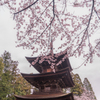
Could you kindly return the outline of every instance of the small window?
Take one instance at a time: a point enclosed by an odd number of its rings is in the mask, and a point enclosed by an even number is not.
[[[47,72],[52,72],[52,69],[50,67],[48,70],[47,68]]]
[[[50,91],[50,87],[45,87],[45,92],[49,92]]]

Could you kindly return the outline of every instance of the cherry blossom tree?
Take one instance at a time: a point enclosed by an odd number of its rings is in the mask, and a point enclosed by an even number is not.
[[[0,4],[1,6],[5,6],[6,5],[14,16],[14,20],[16,21],[16,25],[15,29],[17,30],[17,47],[21,47],[30,49],[33,51],[32,54],[36,53],[49,55],[51,48],[51,40],[54,45],[57,40],[61,41],[59,43],[57,42],[59,45],[57,48],[55,44],[52,49],[56,52],[56,50],[60,52],[58,55],[65,54],[64,58],[59,63],[63,61],[67,57],[75,56],[76,57],[81,56],[85,58],[86,59],[83,64],[89,61],[92,62],[93,58],[93,55],[98,55],[100,58],[100,54],[98,50],[100,50],[100,37],[96,38],[95,43],[93,43],[92,39],[91,39],[100,27],[100,22],[99,24],[100,18],[100,1],[98,0],[0,0]],[[48,55],[49,59],[53,58],[54,57]]]
[[[94,98],[94,93],[91,91],[87,91],[84,87],[83,89],[84,91],[81,96],[74,96],[74,99],[77,100],[96,100],[95,96]]]

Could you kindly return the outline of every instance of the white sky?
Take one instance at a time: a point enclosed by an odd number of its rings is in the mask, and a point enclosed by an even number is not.
[[[10,15],[8,9],[6,9],[2,7],[0,7],[0,55],[4,53],[5,50],[10,52],[11,54],[12,60],[18,61],[19,63],[18,67],[22,73],[33,73],[31,72],[35,73],[36,71],[32,68],[34,67],[29,67],[29,64],[25,58],[25,56],[31,56],[31,50],[25,50],[21,48],[17,48],[15,47],[16,45],[15,40],[16,42],[16,30],[13,29],[15,25],[14,19],[13,21],[12,18],[13,20],[13,15]],[[97,98],[97,100],[100,100],[100,92],[99,94],[100,88],[100,58],[96,57],[94,57],[94,62],[91,64],[87,64],[87,66],[83,66],[80,68],[76,70],[73,70],[74,73],[78,73],[80,76],[82,80],[83,81],[86,76],[89,80],[92,86],[94,91]],[[83,60],[81,59],[70,58],[70,62],[72,66],[72,68],[76,68],[77,67],[81,64]]]

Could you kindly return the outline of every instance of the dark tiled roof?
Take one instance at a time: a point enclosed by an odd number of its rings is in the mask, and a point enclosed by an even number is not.
[[[39,72],[42,73],[41,65],[42,66],[44,65],[40,64],[39,63],[39,59],[35,65],[32,65],[32,62],[38,58],[36,57],[26,57],[26,58],[31,65]],[[60,70],[61,69],[64,68],[69,67],[69,71],[72,71],[72,69],[68,58],[66,58],[61,64],[57,66]],[[56,62],[54,63],[58,63],[61,59],[62,60],[65,55],[63,54],[57,57],[55,56],[58,54],[54,54],[54,59],[56,59]],[[50,66],[49,63],[48,65]],[[39,58],[40,58],[40,57],[39,56]]]

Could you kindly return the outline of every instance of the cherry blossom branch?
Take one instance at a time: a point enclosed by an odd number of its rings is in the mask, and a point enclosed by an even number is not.
[[[56,15],[56,16],[61,27],[63,30],[63,27],[57,14]]]
[[[100,18],[95,8],[94,9],[94,10],[99,20],[100,20]]]
[[[62,10],[62,14],[64,14],[66,7],[66,0],[65,1],[65,6],[63,12]]]
[[[55,17],[55,0],[53,0],[53,14]]]
[[[99,41],[92,51],[91,51],[89,55],[79,67],[75,68],[73,68],[73,70],[78,69],[84,64],[85,64],[88,59],[90,58],[94,51],[95,51],[96,47],[98,47],[99,44],[100,46],[100,41]]]
[[[15,15],[29,8],[35,4],[35,2],[36,4],[38,0],[36,0],[36,1],[32,3],[32,4],[25,8],[13,14]]]
[[[88,30],[91,20],[93,14],[94,4],[94,0],[91,1],[93,1],[92,4],[91,12],[89,20],[86,28],[84,34],[80,43],[76,49],[75,51],[74,49],[73,55],[77,50],[82,44],[84,39],[84,38],[86,34],[87,31],[87,37],[89,36],[88,31]],[[89,39],[90,38],[88,38],[88,39]]]
[[[39,20],[42,15],[50,5],[53,1],[53,16],[53,17],[49,24],[48,26],[47,24],[47,26],[43,31],[32,43],[36,42],[43,34],[47,29],[48,29],[49,25],[50,27],[55,17],[55,6],[54,8],[55,4],[55,0],[54,0],[51,2],[49,4],[43,12],[42,12],[40,17],[38,18],[36,22]],[[26,33],[24,37],[28,34]],[[20,13],[22,11],[17,12]],[[28,9],[28,8],[27,7],[27,9]],[[35,24],[35,23],[34,22],[34,24]],[[21,39],[21,41],[22,41],[22,40]],[[30,43],[30,45],[31,45],[31,44]]]
[[[37,41],[43,34],[46,30],[47,28],[48,30],[48,28],[52,23],[55,17],[55,11],[54,10],[55,6],[54,8],[55,4],[55,0],[53,0],[53,16],[52,20],[51,20],[49,25],[47,25],[47,27],[45,29],[37,38],[33,43]]]
[[[40,15],[35,22],[35,23],[33,23],[30,29],[30,30],[29,29],[27,33],[26,31],[26,33],[23,38],[23,39],[21,39],[20,43],[22,41],[27,34],[28,34],[33,27],[40,19],[40,18],[44,13],[51,4],[53,1],[51,1],[47,7],[45,9]]]
[[[1,6],[5,4],[9,4],[8,3],[14,0],[7,1],[9,0],[5,0],[4,3],[0,3],[0,7]]]
[[[48,28],[52,23],[54,19],[55,16],[54,16],[51,21],[49,25],[47,25],[47,27],[45,29],[37,38],[33,43],[37,41],[43,34],[46,30],[47,28],[48,30]]]
[[[84,31],[86,30],[84,28],[80,33],[76,35],[72,41],[71,41],[69,45],[73,45],[72,44],[77,37],[79,37],[79,34],[80,36],[83,32]],[[56,16],[61,27],[64,31],[65,32],[66,32],[64,28],[63,29],[63,25],[62,25],[58,16],[57,14]],[[82,25],[82,24],[81,23],[81,25]]]
[[[87,32],[90,24],[93,13],[94,5],[94,0],[92,0],[93,2],[91,10],[90,18],[89,19],[86,29],[82,38],[82,40],[79,45],[79,47],[82,43],[84,39],[86,31],[88,36],[88,32]]]

